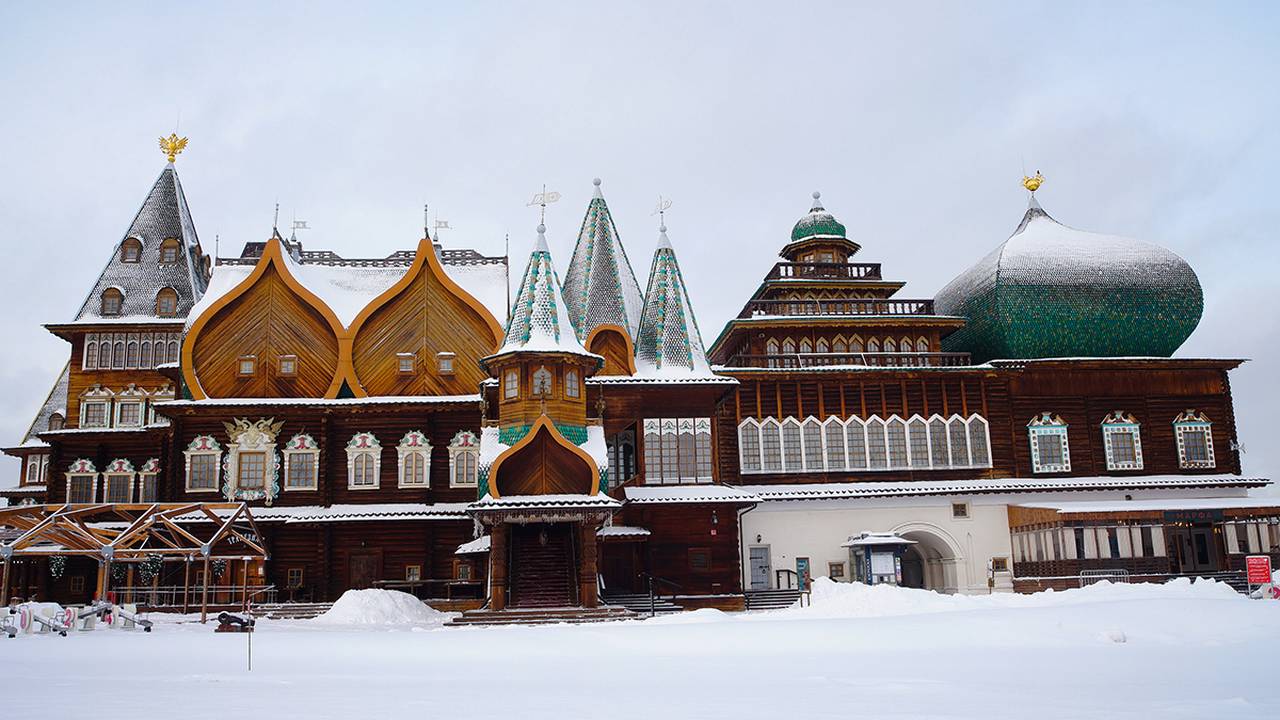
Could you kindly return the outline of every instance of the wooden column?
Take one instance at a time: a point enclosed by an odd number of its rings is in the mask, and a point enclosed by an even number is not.
[[[191,559],[188,555],[184,560],[184,575],[183,598],[183,614],[189,613],[189,589],[190,573]]]
[[[579,601],[582,607],[593,608],[598,606],[597,559],[597,546],[596,529],[594,523],[581,521],[578,525],[581,551],[579,561]]]
[[[201,623],[207,622],[208,608],[208,590],[210,579],[210,565],[209,556],[205,554],[203,562],[203,572],[201,611]]]
[[[11,558],[6,556],[3,562],[3,579],[0,585],[0,606],[8,606],[9,602],[9,592],[10,572]]]
[[[490,586],[491,590],[490,605],[491,610],[505,610],[508,575],[507,566],[507,553],[508,527],[503,523],[499,522],[490,529],[491,544],[489,556],[490,564]]]

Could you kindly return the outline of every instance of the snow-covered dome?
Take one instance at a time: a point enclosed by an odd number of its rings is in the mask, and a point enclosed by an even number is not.
[[[809,212],[800,218],[793,228],[791,234],[791,242],[797,242],[811,239],[828,238],[846,239],[846,227],[835,219],[833,215],[822,206],[820,199],[820,193],[815,191],[813,195],[813,203]]]
[[[942,340],[944,350],[971,353],[974,361],[1058,357],[1171,356],[1193,332],[1203,312],[1203,293],[1196,274],[1185,260],[1165,248],[1139,240],[1085,232],[1062,225],[1047,214],[1034,197],[1014,235],[940,291],[935,302],[937,314],[964,316],[968,323]]]

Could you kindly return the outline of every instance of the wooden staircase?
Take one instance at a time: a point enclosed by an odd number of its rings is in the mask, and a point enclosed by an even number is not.
[[[540,608],[567,608],[577,604],[575,581],[575,566],[570,526],[559,524],[547,525],[532,525],[513,529],[512,534],[509,609]]]
[[[603,606],[596,608],[569,607],[551,608],[518,608],[502,610],[470,610],[445,624],[452,627],[469,626],[522,625],[538,625],[568,623],[574,624],[634,619],[639,616],[625,608],[609,606]]]
[[[300,603],[274,603],[254,604],[251,608],[254,616],[272,619],[308,619],[316,617],[329,610],[333,606],[332,602]]]

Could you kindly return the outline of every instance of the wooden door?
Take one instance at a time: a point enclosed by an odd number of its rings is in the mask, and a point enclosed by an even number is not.
[[[754,546],[749,549],[750,581],[750,590],[765,590],[771,588],[770,577],[771,563],[769,546]]]
[[[381,571],[380,554],[373,552],[351,552],[349,559],[348,586],[352,589],[364,589],[372,587],[374,581],[380,579]]]

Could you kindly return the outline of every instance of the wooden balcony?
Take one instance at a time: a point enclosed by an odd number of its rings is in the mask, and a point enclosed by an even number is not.
[[[767,280],[796,278],[820,280],[830,279],[843,280],[881,280],[881,263],[814,263],[780,262],[774,266],[766,277]]]
[[[970,354],[954,352],[885,352],[865,353],[819,353],[756,355],[742,354],[731,357],[725,367],[795,369],[836,366],[909,367],[961,367],[971,365]]]
[[[760,316],[926,316],[935,315],[933,299],[877,299],[849,298],[845,299],[820,299],[756,300],[748,302],[739,315],[739,320]]]

